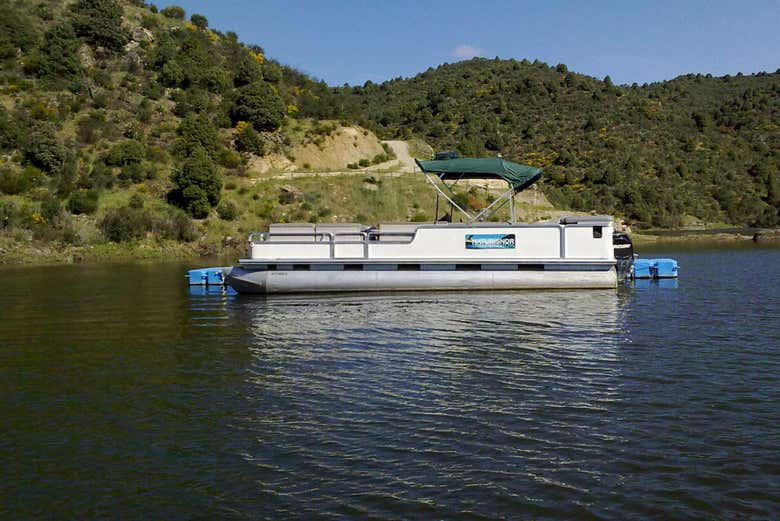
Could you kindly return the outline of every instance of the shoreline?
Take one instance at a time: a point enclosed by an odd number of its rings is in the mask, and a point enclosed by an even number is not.
[[[233,245],[222,246],[201,242],[188,243],[139,241],[134,243],[106,243],[91,245],[72,245],[68,244],[35,242],[27,243],[0,243],[0,267],[60,265],[103,263],[139,263],[154,262],[195,261],[207,259],[224,258],[236,259],[246,254],[244,245],[237,247]]]
[[[700,243],[743,243],[750,242],[758,244],[780,244],[780,229],[768,229],[731,228],[727,229],[693,230],[652,230],[629,233],[634,243],[640,245],[655,244]]]
[[[0,239],[0,266],[29,266],[104,263],[127,263],[191,261],[220,258],[228,259],[232,262],[246,253],[244,244],[218,244],[203,241],[190,243],[143,241],[128,243],[104,243],[92,245],[76,245],[33,241],[26,243]],[[710,244],[737,244],[780,245],[780,230],[726,230],[658,230],[651,233],[630,232],[635,247],[671,244],[705,245]]]

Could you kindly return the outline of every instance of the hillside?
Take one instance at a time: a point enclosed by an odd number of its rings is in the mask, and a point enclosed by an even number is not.
[[[142,244],[165,253],[178,244],[188,244],[183,253],[219,251],[226,236],[244,236],[271,219],[313,219],[328,213],[309,202],[302,211],[292,201],[280,200],[281,188],[268,200],[261,198],[251,176],[267,171],[348,169],[383,163],[392,156],[369,130],[298,116],[298,105],[328,89],[326,85],[265,57],[262,47],[243,45],[234,34],[211,29],[206,18],[174,6],[160,10],[141,1],[93,0],[28,2],[21,0],[0,0],[3,15],[0,31],[0,260],[6,260],[26,245],[85,246],[110,249],[110,243]],[[346,132],[352,136],[337,155],[330,150]]]
[[[0,262],[21,258],[31,251],[114,251],[119,243],[165,256],[215,253],[270,221],[333,221],[430,220],[433,200],[416,176],[396,177],[409,169],[409,155],[429,156],[432,146],[477,156],[498,154],[545,168],[546,177],[522,213],[532,219],[549,211],[548,199],[559,209],[612,213],[644,225],[674,227],[698,222],[777,226],[780,197],[780,74],[715,78],[694,75],[647,86],[621,86],[536,62],[477,59],[431,69],[414,77],[358,87],[332,88],[265,56],[262,46],[241,44],[236,34],[211,28],[206,18],[174,6],[159,9],[140,0],[0,1],[3,14],[0,24]],[[485,206],[496,195],[484,186],[464,186],[457,197],[475,210]]]
[[[542,188],[553,202],[562,207],[623,215],[645,225],[673,227],[700,221],[741,225],[777,226],[780,200],[780,72],[719,78],[691,74],[671,81],[646,85],[616,86],[607,77],[601,80],[570,72],[565,65],[549,66],[540,62],[475,59],[430,69],[412,78],[335,89],[316,103],[305,100],[301,113],[317,117],[351,118],[387,139],[420,136],[439,149],[458,149],[462,154],[480,156],[499,153],[525,163],[543,167],[546,173]]]

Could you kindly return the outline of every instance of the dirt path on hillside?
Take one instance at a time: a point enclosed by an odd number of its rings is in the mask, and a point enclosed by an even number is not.
[[[269,179],[292,179],[306,177],[333,177],[347,175],[364,175],[367,173],[372,173],[387,177],[397,177],[403,174],[414,172],[416,168],[416,164],[410,154],[409,150],[409,146],[407,142],[398,140],[382,141],[382,143],[387,143],[397,157],[392,160],[365,168],[340,171],[314,172],[309,171],[305,172],[300,171],[286,172],[280,173],[270,176],[252,179],[252,185],[258,181]]]
[[[381,142],[387,144],[395,154],[396,158],[387,162],[367,168],[366,171],[386,171],[392,169],[401,172],[414,172],[416,167],[414,160],[411,156],[409,150],[409,145],[407,142],[398,140],[390,140]]]

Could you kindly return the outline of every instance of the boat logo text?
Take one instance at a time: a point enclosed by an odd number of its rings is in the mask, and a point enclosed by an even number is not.
[[[516,243],[514,234],[467,234],[465,237],[465,243],[466,249],[514,249]]]

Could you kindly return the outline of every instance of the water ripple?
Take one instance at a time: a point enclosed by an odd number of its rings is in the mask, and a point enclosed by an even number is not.
[[[5,462],[0,518],[260,518],[479,519],[774,518],[780,510],[780,412],[779,287],[766,281],[780,279],[778,250],[746,252],[679,253],[681,264],[688,267],[675,290],[649,285],[612,291],[494,292],[246,297],[228,292],[181,289],[181,266],[19,270],[0,299],[3,401],[0,415],[7,419],[0,445]]]

